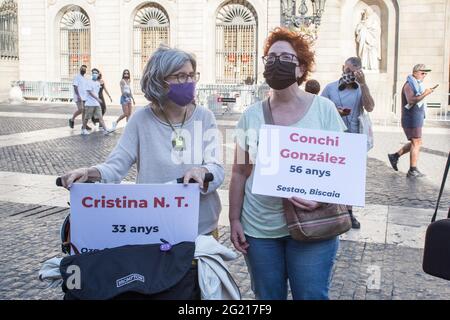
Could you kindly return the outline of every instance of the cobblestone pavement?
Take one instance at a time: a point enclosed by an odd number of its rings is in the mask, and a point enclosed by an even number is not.
[[[450,287],[448,282],[424,274],[421,268],[423,250],[399,245],[342,240],[333,273],[330,297],[334,299],[354,299],[385,300],[408,299],[450,299]],[[61,289],[44,289],[45,285],[37,279],[42,262],[55,256],[62,256],[60,252],[59,232],[61,223],[69,210],[65,208],[0,201],[0,289],[0,299],[62,299]],[[0,147],[0,171],[49,175],[60,175],[69,170],[102,162],[115,145],[121,133],[121,129],[108,136],[95,133],[86,137],[73,136],[28,144]],[[421,217],[419,221],[407,214],[409,208],[423,208],[431,210],[434,206],[440,182],[430,178],[415,180],[406,179],[404,172],[394,172],[384,159],[386,151],[399,146],[401,139],[390,134],[378,134],[379,144],[386,144],[383,149],[369,155],[367,175],[367,204],[405,207],[405,214],[395,216],[403,225],[420,227],[427,224],[427,217]],[[66,114],[75,110],[73,105],[58,106],[34,104],[20,107],[0,105],[0,136],[67,125],[64,119],[39,119],[2,117],[1,112],[16,112]],[[435,135],[424,148],[424,160],[431,170],[430,161],[442,162],[449,143],[448,136]],[[230,269],[240,288],[244,299],[252,299],[249,275],[243,258],[240,254],[238,259],[229,264]],[[228,227],[222,226],[220,230],[220,242],[231,248]],[[444,211],[450,202],[450,193],[448,187],[441,206]],[[228,189],[231,166],[226,165],[226,180],[222,188]],[[110,115],[120,114],[120,107],[111,107]],[[136,173],[134,166],[126,179],[133,180]],[[221,126],[222,131],[233,126]],[[233,117],[224,120],[237,120]],[[437,177],[440,169],[436,167]]]
[[[7,135],[17,133],[39,130],[51,128],[60,127],[67,125],[67,120],[57,119],[40,119],[26,118],[4,117],[0,117],[0,135]]]
[[[446,281],[430,277],[421,271],[422,250],[389,245],[371,244],[361,242],[341,241],[333,274],[330,298],[338,300],[360,299],[377,300],[418,299],[450,299],[450,287]],[[38,273],[42,262],[55,256],[60,256],[59,228],[69,210],[62,208],[0,202],[0,275],[0,299],[62,299],[61,288],[45,289],[46,285],[38,280]],[[250,286],[250,280],[243,256],[239,255],[238,259],[229,264],[229,268],[238,284],[244,299],[254,299]],[[228,227],[220,227],[220,242],[231,248]]]

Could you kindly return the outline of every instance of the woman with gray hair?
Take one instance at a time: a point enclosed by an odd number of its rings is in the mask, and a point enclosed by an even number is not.
[[[196,60],[192,55],[180,50],[162,46],[151,57],[144,70],[141,85],[143,91],[150,104],[134,113],[127,124],[123,134],[105,163],[88,168],[77,169],[62,176],[63,187],[70,188],[73,182],[98,181],[105,183],[119,183],[127,174],[133,164],[137,163],[137,172],[136,183],[165,183],[183,176],[185,185],[191,179],[197,181],[201,188],[199,223],[198,234],[210,234],[217,230],[221,204],[217,190],[224,180],[224,170],[219,160],[220,152],[217,136],[218,132],[215,117],[210,110],[196,105],[194,101],[196,83],[199,79],[199,74],[196,70]],[[204,184],[205,175],[210,172],[215,178],[209,185]]]

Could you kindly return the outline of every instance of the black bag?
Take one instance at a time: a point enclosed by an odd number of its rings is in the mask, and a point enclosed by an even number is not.
[[[96,252],[67,256],[61,261],[60,270],[63,280],[64,300],[144,299],[153,300],[200,300],[200,290],[198,282],[198,274],[197,265],[193,264],[195,242],[183,242],[173,246],[169,251],[162,251],[159,244],[143,245],[132,245],[103,250]],[[79,282],[76,281],[79,274]]]
[[[436,218],[440,201],[448,174],[450,163],[450,154],[449,154],[441,187],[435,211],[431,223],[427,229],[425,241],[423,263],[423,268],[424,272],[433,276],[445,279],[450,281],[450,206],[449,209],[447,218],[436,222]]]

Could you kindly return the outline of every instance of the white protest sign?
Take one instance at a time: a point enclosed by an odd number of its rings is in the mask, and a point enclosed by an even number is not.
[[[198,234],[199,194],[199,184],[190,184],[186,186],[181,184],[163,185],[133,184],[74,184],[70,190],[71,202],[71,241],[81,253],[84,253],[106,248],[111,248],[125,245],[161,243],[161,238],[173,244],[185,241],[195,241]]]
[[[263,125],[260,131],[258,151],[253,183],[252,192],[256,194],[286,198],[297,197],[320,202],[364,206],[365,202],[365,195],[367,138],[365,135],[277,126]]]

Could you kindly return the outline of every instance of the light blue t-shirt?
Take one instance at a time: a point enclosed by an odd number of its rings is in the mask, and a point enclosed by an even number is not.
[[[243,208],[241,214],[241,222],[246,235],[257,238],[278,238],[290,235],[289,234],[283,210],[282,199],[277,197],[273,197],[251,194],[254,174],[254,167],[251,176],[246,180]],[[347,129],[336,109],[335,105],[329,100],[316,95],[310,108],[303,118],[291,127],[342,132]],[[258,102],[247,109],[242,116],[237,124],[236,137],[236,141],[242,149],[248,151],[252,162],[255,163],[257,153],[259,136],[258,135],[260,127],[265,123],[263,114],[262,103]]]
[[[336,106],[338,108],[346,107],[351,109],[351,114],[342,118],[344,122],[348,128],[348,132],[353,133],[359,133],[359,122],[358,118],[362,107],[362,94],[360,86],[356,89],[346,89],[341,91],[338,89],[339,85],[339,81],[337,81],[327,85],[323,91],[321,95],[331,100]]]

